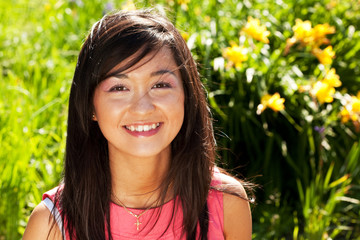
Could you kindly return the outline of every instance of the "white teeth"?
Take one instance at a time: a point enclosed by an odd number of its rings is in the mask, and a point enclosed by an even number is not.
[[[149,125],[138,125],[134,126],[136,125],[125,126],[127,129],[133,132],[135,131],[140,132],[144,132],[149,131],[153,129],[155,129],[160,126],[160,123],[158,123],[154,124],[156,123]]]

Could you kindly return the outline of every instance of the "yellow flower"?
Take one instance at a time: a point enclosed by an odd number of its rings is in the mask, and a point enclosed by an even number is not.
[[[196,6],[194,9],[194,12],[196,16],[200,16],[202,12],[202,10],[200,6]]]
[[[312,24],[309,20],[303,21],[300,19],[295,19],[296,22],[292,29],[293,29],[294,32],[294,36],[287,41],[287,45],[288,49],[290,47],[297,42],[300,42],[302,45],[311,46],[311,48],[318,48],[323,44],[328,44],[330,43],[329,39],[327,39],[325,35],[335,33],[335,28],[327,23],[323,24],[319,24],[312,28]]]
[[[310,21],[309,20],[303,21],[300,19],[295,19],[296,23],[294,27],[292,28],[294,32],[294,38],[301,42],[305,44],[307,44],[311,43],[313,39],[312,32],[312,25]]]
[[[332,60],[335,56],[335,52],[333,50],[332,46],[329,46],[322,50],[318,48],[314,48],[312,51],[313,54],[317,57],[321,64],[326,65],[331,64],[332,62]]]
[[[185,32],[181,32],[181,35],[186,42],[189,38],[189,33]]]
[[[45,11],[47,12],[51,10],[51,5],[48,3],[47,2],[44,6]]]
[[[235,64],[235,67],[240,68],[242,64],[242,62],[246,61],[248,58],[247,54],[247,50],[246,48],[242,46],[238,46],[237,44],[232,44],[232,46],[231,47],[227,47],[223,52],[223,56],[228,59],[231,63]]]
[[[351,119],[354,123],[355,122],[359,120],[359,115],[354,113],[351,115]]]
[[[353,96],[352,99],[352,107],[351,107],[353,112],[360,114],[360,98]]]
[[[338,3],[337,4],[337,0],[331,0],[326,6],[326,8],[330,10],[336,7]]]
[[[342,82],[340,80],[339,75],[336,74],[336,70],[334,68],[330,68],[332,69],[326,71],[326,74],[323,80],[322,81],[327,83],[331,86],[336,87],[338,87],[342,85]]]
[[[345,98],[346,102],[343,107],[343,108],[340,113],[342,123],[345,123],[349,121],[350,120],[354,122],[352,123],[357,123],[360,119],[360,97],[358,92],[358,96],[352,96],[349,98]]]
[[[253,38],[264,43],[269,43],[269,39],[267,38],[270,34],[265,25],[260,25],[260,21],[259,19],[255,19],[250,16],[249,15],[248,20],[245,26],[242,30],[244,32],[251,36]]]
[[[257,114],[261,114],[266,108],[270,108],[274,111],[277,112],[282,110],[285,108],[284,105],[285,99],[280,97],[280,93],[276,93],[272,95],[268,94],[265,94],[261,99],[261,104],[258,105],[257,110]]]
[[[181,4],[186,4],[190,3],[190,0],[178,0],[178,4],[183,5]]]
[[[315,45],[318,46],[322,45],[323,44],[329,44],[329,39],[326,38],[326,35],[335,33],[335,28],[327,23],[323,24],[319,24],[314,27],[312,31],[313,40]]]
[[[209,16],[204,16],[204,22],[209,23],[211,21],[211,17]]]
[[[333,96],[335,92],[335,88],[331,86],[327,83],[321,81],[317,81],[313,86],[312,90],[312,94],[317,98],[320,104],[327,103],[329,103],[333,101]]]
[[[127,11],[131,11],[136,10],[136,7],[133,1],[132,0],[128,0],[122,7],[122,10]]]
[[[343,123],[347,123],[350,119],[350,114],[348,110],[346,109],[348,108],[343,108],[340,112],[341,118],[341,122]]]
[[[178,0],[178,4],[182,6],[180,7],[185,11],[189,10],[188,9],[188,3],[190,3],[190,0]]]

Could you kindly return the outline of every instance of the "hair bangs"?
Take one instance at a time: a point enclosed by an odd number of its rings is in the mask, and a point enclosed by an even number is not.
[[[99,55],[93,59],[97,59],[98,71],[96,85],[107,78],[127,70],[136,64],[142,59],[149,54],[155,55],[162,47],[167,46],[171,48],[175,41],[170,29],[162,23],[149,19],[145,19],[140,16],[132,16],[129,12],[129,16],[123,16],[124,20],[122,22],[118,22],[116,26],[111,26],[112,22],[116,22],[112,19],[106,19],[98,22],[98,27],[103,27],[103,30],[97,30],[98,34],[98,44],[104,45],[99,49],[102,51],[94,54]]]

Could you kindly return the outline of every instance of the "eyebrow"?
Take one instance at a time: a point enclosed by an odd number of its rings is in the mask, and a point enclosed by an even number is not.
[[[152,73],[151,76],[154,77],[152,76],[157,76],[162,75],[168,73],[175,76],[176,77],[177,77],[173,71],[167,69],[163,69]]]
[[[161,75],[167,74],[167,73],[172,75],[176,77],[177,77],[175,73],[173,71],[166,69],[162,69],[155,72],[153,72],[149,75],[152,77],[158,76]],[[113,76],[120,79],[126,79],[128,78],[128,74],[118,73]]]

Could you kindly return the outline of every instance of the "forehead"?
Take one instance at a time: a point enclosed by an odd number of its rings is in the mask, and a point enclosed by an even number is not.
[[[146,68],[147,69],[151,68],[156,69],[164,68],[175,71],[179,66],[177,65],[172,52],[169,48],[165,46],[156,51],[155,50],[150,52],[142,58],[134,63],[134,60],[138,58],[142,53],[141,49],[137,52],[123,61],[118,64],[110,71],[110,76],[113,73],[121,73],[125,74],[133,71],[138,69],[142,69]]]

